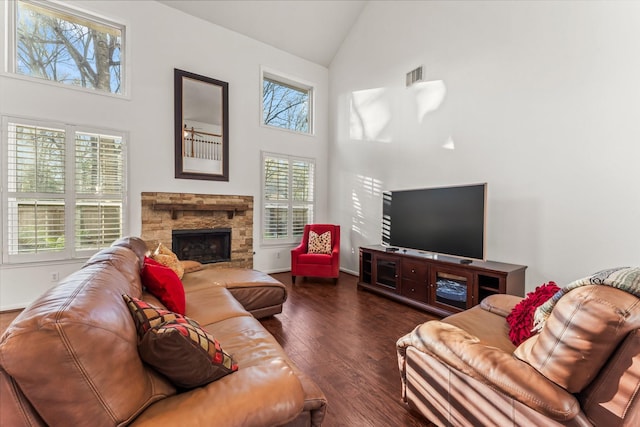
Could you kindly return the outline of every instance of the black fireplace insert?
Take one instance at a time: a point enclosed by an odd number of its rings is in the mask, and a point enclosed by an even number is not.
[[[182,260],[191,260],[198,261],[203,264],[230,261],[231,257],[231,228],[217,228],[213,229],[172,230],[172,251]]]

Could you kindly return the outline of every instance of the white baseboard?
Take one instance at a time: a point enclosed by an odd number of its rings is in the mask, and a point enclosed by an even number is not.
[[[268,274],[281,273],[290,272],[290,268],[282,268],[278,269],[274,269],[260,270],[263,272]]]
[[[357,271],[353,271],[349,269],[344,268],[340,268],[340,272],[341,271],[348,274],[355,276],[359,276],[359,272]]]

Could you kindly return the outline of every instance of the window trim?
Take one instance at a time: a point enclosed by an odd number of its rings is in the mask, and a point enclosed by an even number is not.
[[[2,190],[0,194],[0,220],[2,224],[0,228],[0,266],[12,266],[27,265],[31,263],[75,261],[88,258],[98,251],[91,249],[75,249],[75,202],[78,196],[75,186],[75,154],[76,140],[75,136],[77,132],[112,136],[121,138],[123,158],[122,172],[122,224],[121,235],[126,236],[129,232],[128,177],[129,133],[125,131],[86,125],[64,123],[56,121],[19,116],[1,115],[0,120],[0,141],[2,146],[0,150],[0,183]],[[9,171],[8,164],[9,137],[8,130],[9,123],[17,122],[29,126],[47,127],[63,129],[65,133],[65,193],[61,193],[60,199],[71,207],[71,211],[66,211],[64,219],[65,227],[65,248],[61,252],[38,254],[22,254],[10,255],[8,238],[9,234],[8,212],[9,206],[8,200],[11,194],[8,190]]]
[[[316,84],[294,77],[285,74],[264,66],[260,66],[259,95],[259,125],[264,128],[281,131],[304,136],[315,137],[315,106]],[[309,92],[309,111],[308,115],[309,125],[309,132],[304,132],[265,124],[263,120],[264,112],[264,106],[263,102],[264,96],[264,80],[265,78],[276,82],[296,90],[305,90]]]
[[[46,9],[57,10],[64,13],[108,27],[117,29],[121,31],[121,56],[120,60],[121,88],[121,93],[114,93],[96,89],[62,83],[52,80],[28,76],[15,72],[17,64],[16,58],[17,42],[16,38],[17,30],[17,0],[6,1],[6,6],[3,11],[6,24],[4,34],[5,42],[0,48],[0,54],[4,53],[3,65],[0,69],[0,75],[11,78],[56,87],[120,99],[131,100],[131,84],[129,76],[131,75],[130,57],[127,34],[128,21],[121,18],[115,20],[104,15],[54,0],[19,0]]]
[[[291,155],[265,151],[261,151],[260,161],[261,179],[260,198],[261,202],[260,207],[260,246],[272,248],[275,247],[289,247],[294,246],[300,243],[302,237],[297,237],[293,236],[293,216],[290,214],[287,222],[287,239],[265,239],[265,206],[267,203],[265,196],[265,157],[274,157],[289,160],[287,161],[297,160],[304,161],[313,164],[314,171],[312,183],[313,191],[313,201],[306,204],[312,204],[312,221],[316,214],[316,189],[317,163],[315,158]],[[287,210],[291,213],[293,209],[294,202],[291,197],[286,202]],[[289,163],[289,190],[291,190],[291,163]]]

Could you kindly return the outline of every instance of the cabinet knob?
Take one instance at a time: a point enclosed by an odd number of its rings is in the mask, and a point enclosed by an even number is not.
[[[415,273],[415,269],[412,269],[411,272],[414,273]]]
[[[415,292],[415,289],[413,288],[412,287],[411,292]]]

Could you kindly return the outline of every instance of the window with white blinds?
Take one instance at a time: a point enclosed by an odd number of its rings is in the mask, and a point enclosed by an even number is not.
[[[6,218],[4,230],[3,262],[8,263],[68,259],[88,256],[101,248],[108,246],[115,240],[123,235],[125,193],[125,162],[124,133],[88,131],[74,125],[55,125],[28,120],[3,118],[3,127],[6,140],[4,157],[7,173],[4,177],[6,183],[3,201]]]
[[[314,178],[315,160],[277,154],[263,153],[263,183],[262,242],[266,244],[287,244],[299,242],[302,236],[304,225],[313,222],[314,208]]]

